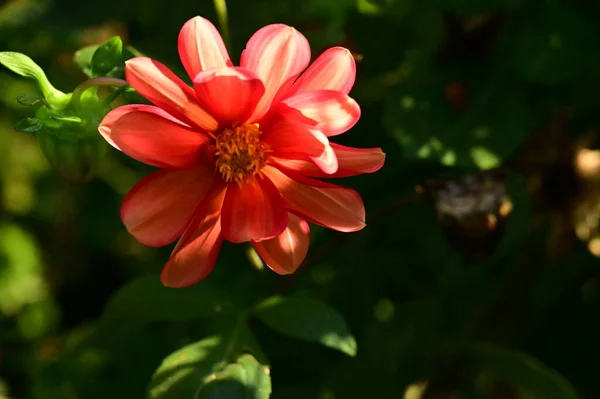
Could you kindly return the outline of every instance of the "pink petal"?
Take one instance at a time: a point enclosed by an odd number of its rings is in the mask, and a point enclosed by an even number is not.
[[[311,128],[294,117],[292,114],[284,115],[280,113],[272,118],[269,118],[262,127],[264,133],[263,138],[264,142],[268,144],[274,152],[270,156],[286,159],[311,159],[325,174],[331,174],[336,172],[338,167],[337,159],[326,136],[321,132]],[[298,112],[290,109],[293,112]]]
[[[317,130],[311,129],[311,132],[315,138],[321,142],[324,146],[324,151],[318,156],[309,157],[321,171],[328,175],[334,174],[338,169],[338,160],[335,153],[330,144],[328,139],[321,131]]]
[[[225,192],[225,184],[218,183],[213,186],[203,202],[198,208],[190,224],[177,244],[169,260],[164,267],[161,274],[161,281],[165,286],[180,288],[192,285],[205,278],[212,270],[216,261],[223,239],[220,224],[220,213]]]
[[[349,93],[355,81],[356,73],[356,66],[355,61],[350,51],[342,47],[333,47],[322,53],[297,80],[286,94],[286,96],[291,96],[299,93],[318,90],[331,90],[338,91],[345,94]]]
[[[306,176],[326,178],[331,177],[339,178],[374,172],[378,171],[383,165],[385,160],[385,155],[380,148],[358,148],[348,147],[333,143],[329,143],[335,153],[339,166],[337,171],[332,174],[325,173],[309,159],[287,159],[271,156],[270,161],[287,170],[294,171]]]
[[[212,169],[207,167],[201,167],[189,170],[162,170],[152,173],[141,180],[131,189],[124,199],[121,209],[121,218],[128,231],[140,242],[148,246],[155,247],[163,246],[172,242],[181,235],[190,221],[195,210],[204,198],[211,184],[214,174]]]
[[[228,53],[222,38],[215,26],[208,20],[199,16],[196,16],[185,23],[180,32],[178,40],[178,48],[180,57],[185,69],[192,80],[202,71],[214,68],[221,68],[231,65]]]
[[[223,126],[233,126],[246,122],[254,110],[264,92],[264,86],[261,80],[245,69],[237,67],[226,67],[200,72],[194,79],[194,86],[197,96],[199,105],[206,110]]]
[[[266,166],[263,170],[264,174],[270,178],[280,192],[289,210],[309,221],[338,231],[349,232],[361,230],[365,225],[365,209],[360,195],[354,190],[330,184],[298,175],[291,177],[279,170],[271,166]]]
[[[207,131],[213,131],[217,129],[218,125],[217,121],[197,104],[197,100],[194,91],[164,65],[147,57],[136,57],[126,61],[125,76],[128,83],[144,97],[176,118]]]
[[[287,211],[279,193],[273,183],[266,178],[258,176],[241,184],[229,184],[223,205],[223,213],[221,223],[224,236],[228,241],[236,243],[251,241],[259,241],[276,237],[285,230],[287,223]]]
[[[252,242],[253,246],[259,255],[267,265],[270,268],[277,273],[283,275],[293,273],[300,265],[304,260],[308,251],[310,239],[308,223],[294,215],[288,213],[288,225],[282,234],[272,239],[259,242]]]
[[[205,155],[210,138],[206,134],[195,131],[170,117],[166,117],[160,113],[146,109],[127,112],[113,124],[111,131],[111,138],[122,151],[133,158],[145,163],[162,168],[189,168],[206,159]]]
[[[280,89],[285,90],[290,87],[294,80],[306,67],[310,61],[310,47],[306,38],[292,27],[281,24],[274,24],[263,27],[250,38],[242,55],[240,65],[256,74],[263,82],[265,86],[265,94],[259,103],[251,119],[253,121],[258,121],[267,111],[276,94]]]
[[[340,134],[350,129],[359,120],[361,113],[359,105],[351,98],[345,94],[337,91],[327,90],[320,90],[301,93],[283,100],[282,104],[286,105],[300,112],[304,118],[312,121],[312,127],[323,132],[327,136],[332,136]],[[278,105],[278,110],[282,106]]]
[[[319,156],[324,150],[325,145],[322,140],[317,139],[312,133],[309,127],[292,119],[286,118],[274,118],[260,127],[263,133],[262,140],[271,147],[274,156],[288,156],[294,159],[294,156],[302,157],[303,156]]]
[[[118,107],[112,110],[104,117],[99,126],[98,129],[103,138],[112,146],[118,150],[121,150],[114,142],[111,136],[112,132],[112,127],[117,120],[122,116],[133,111],[140,111],[153,112],[165,118],[175,121],[177,120],[161,109],[155,106],[139,104],[132,104]]]

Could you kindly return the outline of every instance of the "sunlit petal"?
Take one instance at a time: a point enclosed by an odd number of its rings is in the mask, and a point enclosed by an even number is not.
[[[217,185],[212,187],[206,198],[197,210],[192,221],[177,244],[169,260],[162,270],[161,280],[164,285],[178,288],[190,286],[204,279],[213,269],[223,240],[220,223],[220,213],[225,191],[224,185]]]
[[[221,68],[231,65],[228,53],[222,38],[215,26],[208,20],[200,16],[196,16],[185,23],[180,32],[178,40],[178,48],[180,57],[185,69],[192,80],[199,72],[213,68]]]
[[[128,83],[144,97],[176,118],[207,131],[214,131],[218,126],[217,121],[207,112],[198,105],[194,91],[164,65],[147,57],[136,57],[126,62],[125,75]]]
[[[121,209],[121,218],[128,231],[139,241],[148,246],[157,247],[169,244],[182,234],[184,230],[189,223],[195,210],[205,197],[212,182],[214,174],[210,168],[200,167],[190,170],[163,170],[152,173],[141,180],[133,187],[124,199]]]
[[[268,166],[264,168],[264,172],[273,182],[281,194],[289,210],[309,221],[338,231],[349,232],[360,230],[365,226],[365,209],[360,195],[354,190],[299,176],[290,177],[274,167]]]
[[[288,214],[288,226],[280,235],[272,239],[259,242],[252,242],[253,246],[259,255],[267,265],[270,268],[277,273],[283,275],[293,273],[302,263],[305,258],[308,251],[310,239],[310,230],[307,222],[294,215]]]

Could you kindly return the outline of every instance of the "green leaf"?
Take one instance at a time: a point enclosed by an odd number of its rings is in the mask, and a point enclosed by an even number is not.
[[[97,48],[92,57],[90,66],[93,76],[106,76],[113,68],[117,66],[121,58],[123,47],[122,40],[117,35],[107,41]]]
[[[508,60],[511,67],[520,77],[528,82],[550,85],[566,83],[579,79],[584,74],[597,68],[600,63],[600,45],[594,26],[582,15],[566,7],[550,7],[539,13],[535,13],[521,29],[516,39],[510,42],[512,53]]]
[[[209,377],[209,382],[201,388],[196,397],[200,399],[269,399],[271,392],[271,382],[269,372],[269,368],[260,364],[252,355],[244,354],[238,358],[236,363],[227,365],[224,369],[214,374],[214,377]]]
[[[101,46],[99,45],[92,45],[83,48],[75,52],[73,59],[74,62],[86,76],[91,77],[93,76],[91,68],[92,58],[97,49]]]
[[[47,101],[52,105],[61,106],[66,95],[53,87],[47,78],[43,70],[30,58],[23,54],[15,52],[0,52],[0,63],[13,72],[21,76],[35,80]]]
[[[256,392],[263,393],[259,398],[265,397],[263,392],[270,389],[270,381],[266,382],[263,374],[267,374],[267,369],[262,366],[252,357],[255,362],[250,362],[247,357],[237,358],[241,353],[261,353],[252,335],[245,324],[243,319],[237,321],[233,328],[227,328],[224,334],[210,337],[184,347],[174,352],[165,358],[154,374],[150,383],[149,394],[149,399],[165,399],[176,398],[180,399],[205,397],[210,398],[219,398],[218,394],[223,394],[239,387],[233,388],[231,384],[236,380],[235,384],[242,382]],[[211,396],[198,396],[199,391],[210,385],[206,394]],[[216,380],[220,382],[213,385]],[[262,371],[256,369],[261,367]],[[228,379],[230,384],[226,384]]]
[[[464,110],[453,109],[444,95],[444,84],[440,81],[433,81],[403,88],[389,98],[384,113],[384,123],[387,129],[402,148],[406,157],[410,159],[424,159],[436,161],[443,165],[484,170],[495,168],[514,153],[528,136],[534,126],[534,122],[530,108],[522,92],[497,79],[493,79],[485,84],[474,82],[466,88],[467,103]],[[480,87],[472,93],[467,89]]]
[[[25,94],[20,94],[17,98],[17,102],[22,105],[29,106],[34,106],[42,103],[43,102],[43,98],[35,94],[23,93]]]
[[[308,298],[275,296],[263,301],[255,310],[257,317],[274,330],[291,337],[305,340],[311,342],[318,342],[325,346],[338,350],[352,356],[356,355],[357,347],[355,339],[351,334],[345,321],[339,313],[326,304],[314,299]]]
[[[14,130],[20,132],[37,132],[43,128],[43,122],[36,118],[29,118],[29,117],[18,121],[15,125]]]
[[[544,365],[534,358],[525,354],[503,348],[490,344],[478,344],[473,347],[472,352],[473,359],[494,376],[498,380],[518,386],[527,394],[535,398],[572,399],[578,399],[579,395],[566,379],[554,370]]]
[[[31,58],[23,54],[15,52],[0,52],[0,63],[10,70],[19,75],[39,81],[44,81],[48,85],[50,85],[44,72]]]
[[[225,313],[232,310],[233,305],[226,295],[214,286],[207,280],[200,284],[187,288],[169,288],[162,285],[158,275],[151,274],[135,280],[124,286],[111,297],[100,320],[99,327],[102,337],[117,337],[131,333],[149,323],[163,321],[185,321]]]

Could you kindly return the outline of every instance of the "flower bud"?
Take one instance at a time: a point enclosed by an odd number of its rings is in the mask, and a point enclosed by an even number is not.
[[[106,143],[98,133],[97,126],[106,111],[100,111],[96,116],[87,111],[85,115],[76,117],[58,114],[43,106],[36,112],[36,118],[41,121],[43,126],[36,133],[38,142],[43,153],[56,173],[64,180],[70,183],[79,184],[89,182],[97,173],[108,147]]]
[[[28,117],[18,122],[15,128],[19,131],[36,133],[38,142],[43,153],[56,173],[63,179],[71,183],[86,183],[95,176],[107,151],[108,146],[98,131],[98,125],[110,109],[108,104],[112,101],[100,99],[97,86],[123,86],[127,82],[111,77],[98,77],[85,81],[76,88],[73,93],[63,93],[52,86],[41,67],[25,54],[10,52],[0,52],[0,64],[19,75],[34,80],[42,93],[43,97],[32,94],[20,94],[18,101],[22,104],[30,106],[40,106],[33,118]],[[94,76],[108,74],[118,68],[122,53],[122,41],[116,36],[97,48],[90,60],[90,73]]]

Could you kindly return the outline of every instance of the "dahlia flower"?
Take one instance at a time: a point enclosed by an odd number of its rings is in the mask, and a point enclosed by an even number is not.
[[[365,212],[362,200],[356,191],[321,181],[315,178],[335,178],[373,172],[382,167],[385,157],[380,148],[358,149],[330,143],[329,138],[347,132],[360,118],[360,107],[348,94],[355,80],[355,62],[349,51],[340,47],[329,48],[308,67],[311,55],[308,40],[294,28],[281,24],[266,25],[252,36],[241,56],[240,66],[233,65],[220,35],[212,23],[200,16],[185,22],[178,39],[179,56],[193,85],[189,85],[158,61],[142,56],[126,62],[125,76],[128,83],[154,105],[128,105],[116,108],[105,117],[99,128],[101,134],[111,145],[136,160],[160,168],[137,183],[123,200],[121,218],[128,231],[141,243],[154,247],[164,246],[179,239],[161,274],[163,285],[183,288],[204,279],[213,268],[223,240],[235,243],[249,242],[269,267],[278,274],[291,274],[304,261],[309,245],[309,222],[343,232],[357,231],[365,227]]]

